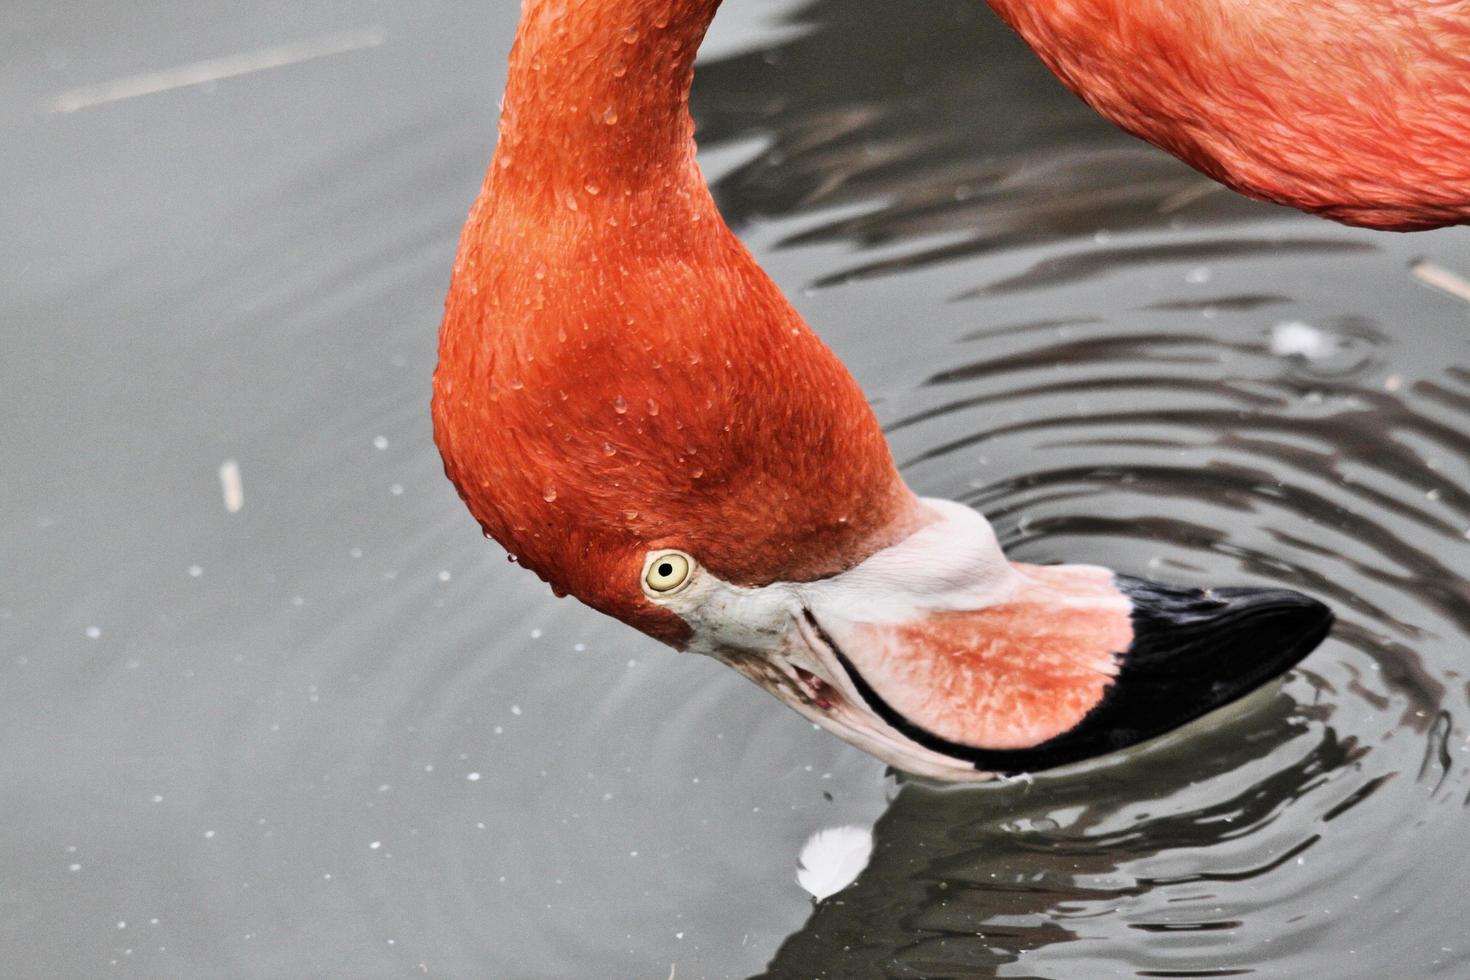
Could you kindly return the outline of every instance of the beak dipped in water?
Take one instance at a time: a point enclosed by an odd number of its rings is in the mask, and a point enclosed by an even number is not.
[[[1292,668],[1326,637],[1334,618],[1326,605],[1289,589],[1193,589],[1164,585],[1090,566],[1034,566],[1006,562],[985,519],[956,503],[926,501],[942,518],[842,574],[810,583],[778,583],[758,588],[734,587],[706,575],[666,602],[694,628],[692,647],[724,660],[824,727],[904,771],[952,781],[1042,771],[1144,743],[1246,695]]]

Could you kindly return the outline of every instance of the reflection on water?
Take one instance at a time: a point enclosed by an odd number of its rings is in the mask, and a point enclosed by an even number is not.
[[[458,227],[486,163],[514,6],[450,2],[254,8],[153,0],[125,16],[94,2],[63,18],[29,0],[12,13],[29,43],[0,60],[0,170],[16,176],[0,241],[0,459],[0,737],[0,948],[31,975],[583,977],[1036,976],[1463,977],[1470,969],[1461,896],[1470,877],[1466,638],[1470,631],[1470,306],[1409,276],[1417,257],[1470,273],[1466,230],[1407,237],[1358,232],[1239,199],[1102,123],[1055,83],[976,0],[818,0],[795,11],[806,31],[738,37],[747,52],[702,66],[698,114],[723,207],[870,392],[913,486],[983,508],[1019,559],[1089,561],[1189,584],[1287,583],[1328,599],[1341,617],[1332,641],[1253,708],[1183,737],[1070,774],[958,792],[887,780],[876,762],[815,731],[727,670],[674,654],[547,592],[474,533],[431,448],[426,407],[434,334]],[[367,29],[383,45],[194,88],[54,115],[54,94],[176,65]],[[812,907],[793,878],[800,844],[823,826],[876,823],[873,864],[852,887]],[[225,507],[219,473],[238,464],[239,512]]]

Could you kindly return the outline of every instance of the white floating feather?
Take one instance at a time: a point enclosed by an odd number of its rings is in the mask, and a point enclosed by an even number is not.
[[[856,880],[871,859],[874,838],[869,830],[854,826],[839,826],[819,831],[812,835],[801,850],[796,877],[799,884],[819,901],[839,892]]]
[[[1337,352],[1341,344],[1337,337],[1303,321],[1296,320],[1277,323],[1272,329],[1270,345],[1273,354],[1280,357],[1300,356],[1310,360],[1325,360]]]
[[[232,514],[237,513],[243,508],[244,502],[243,484],[240,467],[237,461],[233,459],[226,459],[219,468],[219,476],[225,508],[227,512]]]

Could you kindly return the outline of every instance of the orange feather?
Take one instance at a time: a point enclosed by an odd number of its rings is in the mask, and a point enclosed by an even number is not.
[[[1247,196],[1281,203],[1350,224],[1404,231],[1470,222],[1470,3],[1465,0],[1343,0],[1329,3],[1223,0],[990,0],[991,5],[1069,88],[1109,119]]]

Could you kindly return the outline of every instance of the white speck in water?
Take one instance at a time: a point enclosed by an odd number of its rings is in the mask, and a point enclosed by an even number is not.
[[[503,726],[495,725],[492,730],[495,735],[500,735],[504,733],[504,729]]]
[[[82,866],[80,863],[73,863],[68,866],[68,870],[73,873],[81,872]]]
[[[448,570],[442,570],[438,572],[437,578],[441,582],[449,582],[452,578],[452,573]]]
[[[203,568],[198,565],[192,565],[188,567],[187,572],[190,577],[195,578],[201,577],[203,573]]]
[[[573,648],[575,652],[585,652],[587,648],[584,643],[576,643]]]
[[[151,802],[158,804],[163,802],[164,796],[160,794],[156,794],[151,797]]]
[[[467,781],[476,782],[482,778],[481,773],[477,772],[471,772],[466,775]]]
[[[816,832],[807,842],[800,853],[796,878],[799,884],[819,901],[839,892],[855,881],[867,865],[872,855],[873,841],[871,832],[864,828],[852,826],[840,826]]]
[[[243,484],[241,470],[237,461],[233,459],[227,459],[219,467],[218,474],[222,491],[224,505],[227,512],[232,514],[237,513],[243,508],[244,501]]]
[[[395,484],[390,485],[389,490],[392,495],[397,496],[401,496],[404,492],[404,488],[402,484],[395,483]]]
[[[1210,282],[1213,277],[1212,271],[1209,267],[1199,266],[1188,271],[1185,276],[1185,282],[1192,284],[1204,284]]]
[[[377,850],[381,848],[381,841],[373,841],[368,845],[371,850]]]
[[[675,934],[675,938],[682,940],[685,934],[682,931]]]
[[[1339,350],[1341,344],[1338,337],[1303,321],[1281,321],[1271,328],[1270,346],[1271,352],[1278,357],[1300,356],[1310,360],[1322,360],[1330,357]]]
[[[511,711],[513,715],[518,716],[522,715],[522,708],[518,705],[511,705]]]
[[[1396,392],[1402,387],[1402,377],[1397,374],[1393,374],[1385,378],[1383,385],[1385,391],[1391,393]]]
[[[128,927],[125,921],[118,921],[115,927],[119,930],[124,930]]]
[[[374,448],[380,451],[384,451],[388,449],[389,445],[389,440],[384,436],[380,435],[373,438],[373,444]]]
[[[205,839],[213,839],[216,835],[216,831],[212,830],[206,830],[203,835]]]
[[[90,639],[98,639],[102,634],[100,627],[94,626],[88,626],[85,631],[85,635]]]
[[[540,639],[544,635],[542,629],[538,628],[533,628],[530,632],[530,638],[534,640]]]
[[[349,554],[350,558],[359,559],[363,557],[363,549],[356,547],[350,549]]]

